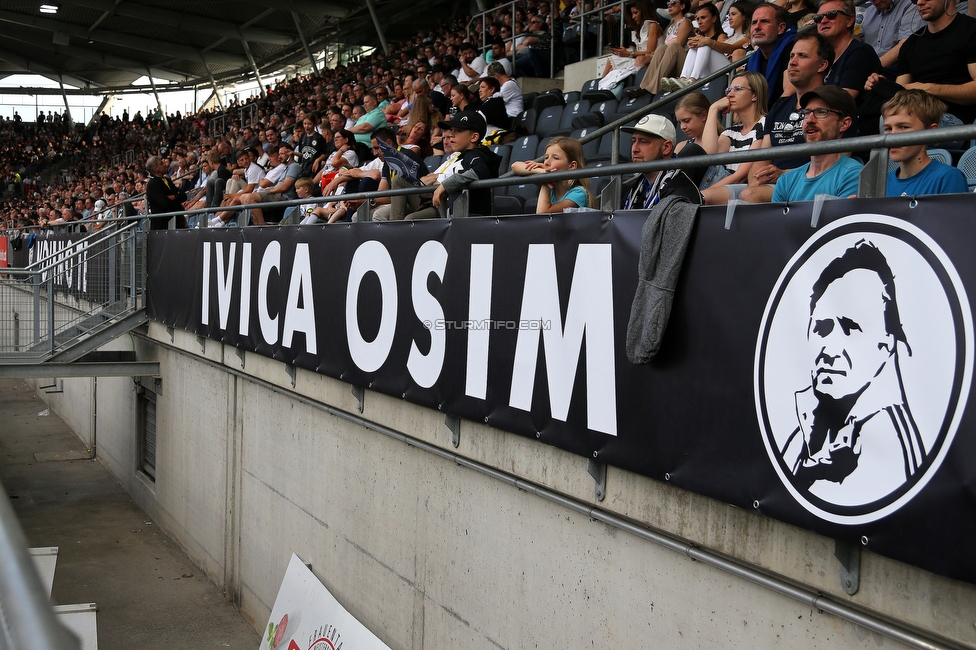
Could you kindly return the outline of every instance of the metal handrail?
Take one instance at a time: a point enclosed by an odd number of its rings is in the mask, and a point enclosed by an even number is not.
[[[49,601],[35,565],[28,552],[27,542],[16,516],[7,498],[0,499],[0,647],[13,649],[62,650],[78,650],[81,646],[80,641],[59,622]]]
[[[82,243],[88,243],[102,238],[107,239],[121,234],[128,230],[135,228],[139,222],[134,222],[118,230],[107,230],[103,229],[89,234],[73,243],[76,245]],[[45,262],[43,259],[39,259],[25,267],[5,269],[4,272],[12,271],[23,274],[36,273],[34,272],[42,273],[50,269],[52,265],[38,269],[34,268]],[[70,260],[77,256],[80,256],[83,251],[77,251],[66,256],[59,256],[59,263]],[[102,220],[103,223],[110,220]],[[84,223],[83,221],[72,223]],[[134,217],[130,217],[127,219],[134,219]]]
[[[555,31],[555,21],[552,17],[558,13],[558,4],[549,0],[543,0],[550,5],[549,23],[550,35],[550,75],[554,76],[556,71],[555,56],[557,35]],[[484,11],[474,14],[466,25],[465,31],[469,32],[472,25],[480,18],[482,23],[482,44],[478,48],[480,52],[484,52],[488,47],[484,42],[487,27],[486,18],[489,14],[495,13],[501,5],[498,5]],[[515,42],[517,35],[515,31],[517,0],[513,0],[505,4],[511,6],[512,20],[511,30],[512,38],[506,40],[511,40],[513,44],[512,60],[513,72],[515,63]],[[562,41],[562,33],[557,37]]]
[[[586,25],[586,16],[594,14],[601,14],[599,21],[602,23],[602,15],[605,15],[609,9],[616,5],[620,5],[619,20],[619,35],[621,46],[623,46],[626,25],[625,6],[628,0],[619,0],[579,13],[580,23],[580,61],[584,60]],[[601,26],[597,33],[597,44],[596,51],[598,57],[603,53],[603,30]],[[645,20],[652,20],[656,21],[656,16],[651,17],[645,17]]]

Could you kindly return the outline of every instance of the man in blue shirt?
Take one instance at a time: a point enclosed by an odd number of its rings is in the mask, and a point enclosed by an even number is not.
[[[772,202],[790,202],[812,200],[820,194],[842,197],[856,196],[860,171],[863,165],[841,153],[812,155],[809,163],[788,172],[779,177],[772,196]],[[841,139],[844,132],[850,128],[857,110],[854,99],[843,89],[836,86],[826,85],[809,91],[801,97],[804,136],[807,143],[821,142]]]
[[[926,144],[889,148],[889,158],[900,166],[888,174],[886,196],[912,196],[928,194],[964,193],[968,191],[967,180],[959,169],[931,159],[927,153]],[[906,132],[937,128],[946,107],[944,103],[922,90],[913,89],[900,91],[882,107],[885,134]]]

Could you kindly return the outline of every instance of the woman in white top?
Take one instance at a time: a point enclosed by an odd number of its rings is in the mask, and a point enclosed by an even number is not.
[[[655,50],[641,84],[641,89],[635,92],[639,95],[641,91],[657,95],[662,77],[668,77],[676,75],[680,71],[685,59],[687,42],[693,31],[692,21],[686,18],[685,14],[690,10],[690,0],[668,0],[667,9],[672,21],[665,30],[664,47],[659,47]]]
[[[765,125],[765,116],[768,111],[768,86],[764,76],[757,72],[745,72],[733,79],[732,84],[726,91],[726,96],[718,100],[710,107],[701,143],[707,154],[712,154],[761,148]],[[736,198],[746,182],[752,162],[725,164],[728,175],[704,190],[703,195],[707,205],[724,205],[731,199]],[[735,116],[736,124],[718,134],[718,126],[723,116],[730,112]]]
[[[633,28],[632,40],[635,44],[634,49],[611,47],[612,55],[606,65],[600,85],[600,89],[608,89],[640,68],[647,65],[653,52],[663,41],[663,31],[650,12],[645,0],[634,0],[627,5],[628,24]]]
[[[666,78],[661,80],[661,90],[666,92],[678,90],[700,78],[706,76],[727,65],[729,61],[722,46],[729,39],[719,26],[719,10],[712,3],[706,3],[699,6],[696,16],[697,27],[696,32],[688,41],[688,51],[680,78]],[[742,14],[737,10],[730,10],[730,15],[735,12],[737,20],[741,20]]]

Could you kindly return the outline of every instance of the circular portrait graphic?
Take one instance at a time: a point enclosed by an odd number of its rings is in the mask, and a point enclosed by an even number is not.
[[[972,316],[962,282],[947,256],[929,236],[907,222],[886,216],[862,214],[840,219],[814,234],[787,264],[768,300],[757,345],[755,380],[757,410],[767,452],[784,485],[804,508],[822,519],[841,524],[859,524],[877,520],[900,508],[917,494],[937,470],[949,448],[963,414],[971,380],[973,335]]]

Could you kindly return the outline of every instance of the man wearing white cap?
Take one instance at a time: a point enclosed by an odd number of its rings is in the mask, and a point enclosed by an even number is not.
[[[682,169],[671,169],[662,171],[649,171],[636,177],[635,184],[623,201],[622,209],[650,209],[662,199],[672,195],[682,196],[692,203],[699,204],[703,203],[702,196],[697,186]],[[633,135],[631,150],[632,162],[637,163],[668,159],[672,157],[676,135],[675,128],[671,121],[660,115],[650,114],[645,116],[633,127],[622,127],[622,130]]]

